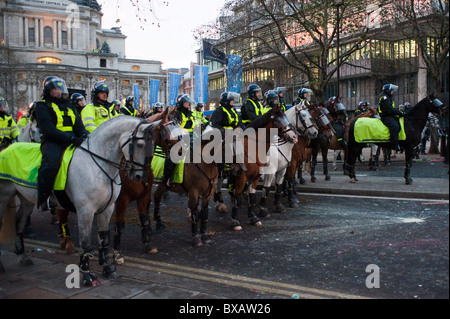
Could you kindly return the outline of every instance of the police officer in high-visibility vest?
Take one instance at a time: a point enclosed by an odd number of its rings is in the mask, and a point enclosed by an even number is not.
[[[242,123],[247,127],[252,121],[263,114],[264,110],[263,106],[260,102],[262,99],[262,92],[259,86],[255,84],[250,84],[247,91],[248,95],[248,98],[242,107],[241,110]]]
[[[390,134],[391,149],[394,150],[399,151],[398,141],[398,137],[400,129],[400,126],[398,118],[405,115],[399,110],[395,108],[395,104],[393,100],[393,93],[398,90],[398,86],[391,84],[386,84],[383,86],[383,90],[380,96],[379,101],[378,112],[380,116],[382,122],[388,127]]]
[[[8,104],[4,98],[0,96],[0,150],[4,149],[17,139],[18,135],[20,135],[20,130],[11,115],[7,114]]]
[[[120,108],[120,112],[124,115],[133,116],[137,116],[137,112],[135,108],[134,107],[134,96],[128,96],[125,101],[125,105]]]
[[[310,104],[310,103],[308,99],[310,93],[311,95],[312,91],[310,89],[304,88],[302,88],[298,90],[298,95],[297,99],[293,101],[293,105],[296,105],[301,104],[301,106],[307,109],[309,108]]]
[[[79,114],[71,103],[69,99],[68,91],[64,80],[56,76],[49,76],[43,82],[43,100],[38,102],[34,113],[42,138],[41,148],[42,156],[42,161],[38,173],[38,198],[37,207],[43,210],[48,210],[49,206],[48,199],[51,194],[54,182],[60,166],[63,153],[68,146],[72,144],[79,147],[89,133],[85,128]]]
[[[111,113],[110,109],[112,104],[107,101],[109,93],[109,89],[107,85],[104,81],[99,81],[94,84],[91,89],[91,97],[92,103],[83,108],[81,115],[84,125],[89,132],[94,131],[100,124],[109,119],[115,116]]]
[[[196,102],[187,94],[183,94],[177,98],[177,108],[175,112],[174,117],[175,121],[177,121],[180,126],[189,132],[191,143],[192,145],[193,131],[195,126],[195,122],[194,118],[192,114],[191,108]],[[176,165],[170,158],[170,150],[168,150],[166,154],[163,177],[162,183],[170,188],[174,186],[172,182],[172,176],[174,172]]]
[[[194,111],[192,112],[193,114],[194,119],[196,123],[196,126],[202,126],[202,127],[208,123],[208,121],[203,115],[203,111],[204,103],[199,102],[195,107]]]
[[[74,93],[71,97],[71,101],[73,105],[80,115],[82,111],[87,104],[85,98],[82,94],[78,93]]]
[[[368,109],[369,103],[366,101],[360,101],[359,104],[358,108],[359,109],[355,110],[354,115],[355,117],[367,111]]]
[[[111,113],[113,117],[120,115],[122,115],[122,112],[121,114],[120,109],[122,104],[120,100],[116,99],[111,102],[110,113]]]
[[[279,105],[280,109],[284,112],[286,112],[286,108],[285,104],[284,93],[286,90],[286,88],[284,87],[278,87],[273,90],[278,94],[279,100]]]

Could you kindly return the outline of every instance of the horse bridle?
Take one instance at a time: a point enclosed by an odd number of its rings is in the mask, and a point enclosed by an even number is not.
[[[317,125],[312,121],[311,120],[311,125],[307,126],[305,119],[302,117],[301,112],[303,110],[309,113],[309,111],[305,109],[297,109],[297,108],[295,109],[296,115],[296,125],[297,131],[299,127],[298,123],[299,119],[304,129],[301,131],[299,133],[300,136],[304,136],[306,135],[305,132],[312,127],[318,129]]]

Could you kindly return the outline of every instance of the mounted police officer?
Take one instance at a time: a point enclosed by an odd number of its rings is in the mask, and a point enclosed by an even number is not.
[[[391,84],[384,84],[382,92],[379,99],[379,103],[378,112],[381,118],[381,120],[388,128],[390,133],[391,149],[399,151],[398,143],[398,137],[400,129],[400,126],[398,118],[405,114],[399,110],[395,108],[395,104],[393,100],[393,93],[398,90],[398,86]]]
[[[202,126],[202,127],[207,124],[208,124],[208,120],[203,116],[203,111],[204,103],[199,102],[195,107],[194,111],[192,112],[194,117],[195,123],[196,121],[196,126]]]
[[[128,96],[125,101],[125,105],[124,106],[120,108],[120,112],[124,115],[133,116],[137,116],[137,112],[135,108],[134,107],[134,99],[136,99],[132,96]]]
[[[112,105],[107,99],[109,94],[109,89],[107,85],[104,81],[99,81],[94,84],[91,89],[91,97],[92,103],[83,108],[81,115],[84,125],[89,132],[94,131],[100,124],[116,115],[111,114],[110,109]]]
[[[308,99],[310,93],[311,95],[312,91],[310,89],[304,88],[302,88],[298,90],[298,96],[296,100],[294,102],[293,100],[293,105],[297,105],[301,103],[301,106],[304,108],[308,109],[309,105],[310,107],[310,102]]]
[[[284,112],[286,112],[286,108],[285,104],[284,93],[286,89],[285,87],[277,87],[277,88],[273,90],[278,94],[279,99],[279,103],[280,109]]]
[[[260,102],[262,98],[262,92],[259,86],[255,84],[250,84],[247,91],[248,95],[248,98],[243,106],[241,110],[242,122],[246,127],[255,119],[260,116],[264,113],[263,106]]]
[[[361,101],[360,100],[359,105],[357,110],[355,110],[354,115],[355,117],[367,111],[368,111],[368,109],[369,103],[366,101]]]
[[[112,115],[114,117],[118,115],[122,115],[122,112],[121,114],[120,110],[122,103],[120,100],[116,99],[117,100],[113,100],[111,104],[112,104],[110,108],[110,112]]]
[[[333,117],[333,126],[336,132],[336,137],[339,144],[342,148],[345,148],[347,144],[344,138],[344,136],[345,126],[348,119],[348,116],[346,110],[344,106],[341,102],[337,101],[336,106],[336,113]],[[336,100],[336,96],[335,98],[334,96],[329,98],[329,102],[330,101]]]
[[[37,103],[36,109],[34,113],[42,136],[41,150],[42,154],[42,161],[38,173],[38,196],[37,207],[44,211],[49,209],[48,199],[53,189],[54,182],[60,166],[63,153],[68,146],[72,144],[79,147],[89,133],[85,128],[79,114],[70,102],[67,88],[64,80],[56,76],[49,76],[43,82],[43,100]]]
[[[155,114],[162,113],[164,109],[164,104],[160,102],[156,102],[153,107],[153,114]]]
[[[14,141],[15,141],[20,133],[20,130],[11,115],[7,114],[8,104],[4,98],[0,96],[0,150],[4,149]]]
[[[187,93],[177,97],[177,108],[174,115],[174,119],[178,122],[180,126],[189,132],[191,144],[192,144],[193,134],[193,130],[195,126],[195,122],[194,118],[192,114],[191,107],[195,102]],[[176,164],[171,160],[170,155],[170,148],[166,154],[164,166],[163,178],[162,183],[170,188],[174,187],[172,180],[172,176],[175,170]]]
[[[87,105],[86,101],[83,95],[79,93],[73,93],[71,97],[71,101],[73,105],[80,115],[85,106]]]

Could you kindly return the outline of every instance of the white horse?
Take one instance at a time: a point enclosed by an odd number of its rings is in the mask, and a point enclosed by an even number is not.
[[[269,213],[266,202],[272,183],[275,177],[275,184],[276,190],[274,203],[276,208],[276,213],[282,213],[286,211],[280,200],[282,196],[282,185],[287,168],[290,163],[292,155],[292,151],[294,144],[278,137],[276,137],[269,148],[268,157],[271,158],[270,154],[276,154],[277,163],[271,163],[269,164],[276,168],[276,173],[263,175],[264,181],[260,205],[260,217],[268,217]],[[300,135],[312,139],[317,137],[318,133],[318,127],[307,110],[300,107],[300,105],[296,105],[287,110],[285,113],[288,119]]]
[[[110,119],[98,127],[74,152],[68,171],[65,192],[75,207],[77,214],[81,250],[80,255],[80,269],[83,274],[83,285],[98,286],[99,282],[96,275],[90,272],[89,260],[92,256],[93,248],[91,241],[93,220],[95,215],[97,222],[99,245],[99,264],[103,266],[103,276],[116,279],[117,273],[115,268],[108,258],[109,236],[109,221],[114,209],[114,203],[120,193],[121,185],[119,169],[126,169],[133,180],[141,180],[145,169],[150,163],[150,159],[153,154],[153,130],[160,122],[149,123],[141,119],[123,116]],[[22,264],[31,265],[31,261],[25,254],[22,232],[27,218],[37,201],[37,192],[35,188],[21,186],[9,180],[0,179],[0,231],[2,226],[1,222],[4,214],[16,214],[17,225],[16,252],[19,256]],[[8,203],[13,200],[15,195],[19,197],[20,207],[17,212],[7,207]],[[121,166],[120,164],[122,157],[126,159],[126,164]]]
[[[41,141],[40,132],[38,126],[37,128],[37,123],[35,120],[31,121],[25,126],[20,129],[20,134],[17,138],[18,142],[25,142],[40,143]]]

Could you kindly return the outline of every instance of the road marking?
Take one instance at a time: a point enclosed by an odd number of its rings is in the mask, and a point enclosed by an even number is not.
[[[353,299],[368,299],[367,297],[319,289],[312,288],[285,283],[277,282],[220,272],[161,262],[144,259],[130,256],[126,258],[127,262],[123,266],[158,272],[188,278],[237,287],[245,288],[251,290],[255,290],[267,293],[273,293],[290,297],[296,294],[301,298],[310,299],[323,299],[330,298]],[[52,249],[59,248],[59,245],[47,242],[30,239],[25,239],[26,246],[45,249]]]
[[[301,196],[311,196],[309,195],[316,196],[337,197],[355,198],[376,199],[392,200],[413,201],[430,202],[430,204],[434,203],[435,204],[449,204],[450,200],[445,200],[417,198],[409,198],[389,197],[377,196],[361,195],[355,195],[335,194],[313,193],[302,193],[296,195]]]

